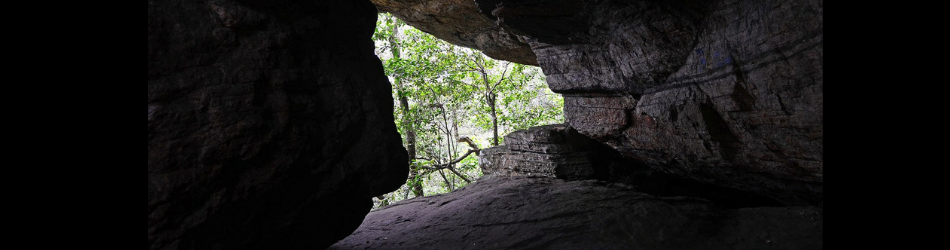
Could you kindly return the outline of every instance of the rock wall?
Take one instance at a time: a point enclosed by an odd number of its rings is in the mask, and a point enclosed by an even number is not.
[[[371,198],[396,189],[405,182],[408,171],[408,157],[393,122],[391,89],[371,40],[377,12],[371,2],[342,0],[305,1],[221,0],[197,1],[148,0],[148,249],[322,249],[345,237],[358,227],[372,206]]]
[[[667,197],[683,196],[705,199],[720,206],[732,208],[761,207],[781,206],[782,202],[768,196],[744,190],[698,181],[694,179],[658,171],[641,162],[625,158],[619,152],[608,146],[581,134],[571,127],[562,124],[542,126],[513,132],[505,137],[505,145],[482,150],[479,159],[479,165],[486,176],[525,176],[554,178],[571,181],[578,180],[598,180],[635,186],[638,192]]]
[[[823,201],[823,0],[622,1],[614,0],[475,0],[481,12],[509,31],[526,37],[547,77],[551,89],[565,95],[565,114],[570,125],[582,133],[609,145],[630,159],[642,162],[660,171],[718,185],[764,194],[790,205],[815,205]]]

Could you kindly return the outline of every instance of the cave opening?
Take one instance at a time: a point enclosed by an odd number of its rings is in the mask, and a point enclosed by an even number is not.
[[[253,0],[153,1],[148,6],[148,249],[322,249],[347,237],[339,249],[588,249],[592,246],[613,249],[821,249],[823,210],[823,2],[819,0],[626,1],[582,0],[260,1]],[[477,179],[484,173],[479,157],[494,147],[501,155],[546,156],[545,152],[529,154],[526,149],[568,153],[567,162],[583,167],[587,158],[595,169],[567,168],[565,172],[594,179],[510,176]],[[374,51],[370,36],[379,11],[417,18],[412,25],[437,35],[436,39],[390,25],[391,38],[380,42],[400,45]],[[517,142],[557,141],[556,130],[573,127],[594,140],[580,151],[555,142],[545,146]],[[709,3],[696,15],[661,6],[670,3]],[[374,195],[378,206],[415,195],[425,196],[372,212]],[[536,137],[507,137],[513,130],[531,126]],[[413,152],[414,173],[409,173],[407,151]],[[416,36],[421,46],[402,46]],[[443,39],[451,44],[470,43],[461,47],[437,44]]]
[[[374,198],[375,208],[380,208],[401,200],[447,193],[468,185],[483,176],[478,159],[481,150],[504,144],[504,136],[511,132],[537,126],[563,123],[563,97],[550,91],[540,67],[494,59],[477,50],[452,44],[416,28],[388,13],[379,13],[374,38],[376,53],[382,62],[393,91],[393,106],[395,122],[410,156],[411,170],[405,186],[395,192]]]
[[[486,174],[479,159],[483,150],[504,145],[504,140],[509,133],[552,124],[566,124],[564,113],[565,102],[562,95],[551,91],[540,67],[490,58],[478,50],[456,45],[418,29],[389,13],[379,13],[374,37],[376,55],[380,58],[392,86],[394,119],[410,158],[410,173],[405,184],[396,191],[374,198],[374,211],[400,201],[452,192],[472,183]],[[655,170],[638,161],[624,158],[614,149],[599,141],[580,135],[589,144],[593,174],[589,178],[605,182],[630,185],[645,193],[666,197],[680,196],[702,198],[728,208],[781,206],[781,202],[759,194],[698,181]]]

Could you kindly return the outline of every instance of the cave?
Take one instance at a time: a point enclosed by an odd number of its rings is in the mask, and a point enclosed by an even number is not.
[[[823,249],[823,0],[356,0],[221,0],[187,1],[148,0],[148,250],[203,249]],[[506,145],[486,150],[481,156],[486,177],[454,193],[405,201],[371,213],[373,198],[400,188],[409,174],[408,155],[394,123],[392,89],[371,41],[378,12],[391,13],[407,23],[452,44],[477,49],[491,58],[541,67],[552,91],[564,96],[566,123],[539,127],[506,135]]]

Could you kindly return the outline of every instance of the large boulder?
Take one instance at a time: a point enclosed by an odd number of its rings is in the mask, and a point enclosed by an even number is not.
[[[552,178],[519,176],[515,177],[487,177],[452,193],[403,201],[369,214],[364,223],[354,234],[332,246],[330,250],[376,249],[384,250],[435,249],[477,250],[490,249],[618,249],[671,250],[690,249],[723,250],[764,249],[823,250],[823,209],[818,207],[789,207],[723,208],[701,199],[682,197],[661,197],[645,194],[629,186],[593,181],[566,181]]]
[[[358,227],[372,206],[371,198],[394,190],[404,183],[408,174],[408,157],[393,122],[391,89],[371,40],[377,13],[371,2],[343,0],[301,1],[227,0],[193,1],[148,0],[148,249],[322,249],[345,237]]]

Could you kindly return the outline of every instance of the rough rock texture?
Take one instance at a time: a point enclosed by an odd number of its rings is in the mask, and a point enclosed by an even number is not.
[[[680,0],[658,1],[580,0],[476,0],[482,14],[494,18],[507,32],[527,36],[552,89],[565,95],[565,114],[569,124],[583,134],[610,145],[625,156],[663,172],[717,185],[763,194],[790,205],[815,205],[823,201],[823,0],[732,0],[702,1]]]
[[[558,179],[533,177],[493,177],[482,179],[465,188],[449,194],[403,201],[368,215],[363,225],[352,235],[329,248],[333,250],[374,249],[579,249],[708,249],[738,250],[743,249],[785,249],[816,250],[823,249],[823,209],[815,207],[769,207],[734,209],[720,208],[704,200],[681,197],[657,197],[641,193],[630,187],[593,181],[566,182]]]
[[[505,145],[482,150],[479,159],[479,164],[485,175],[510,176],[534,176],[555,177],[560,179],[573,180],[591,179],[594,175],[594,155],[591,150],[593,141],[565,125],[548,125],[514,132],[505,137]]]
[[[482,150],[479,159],[479,165],[486,176],[530,176],[547,177],[568,180],[584,180],[593,179],[636,186],[639,191],[659,196],[686,196],[707,199],[721,206],[734,208],[782,205],[782,203],[767,196],[743,190],[698,181],[680,176],[657,171],[638,161],[626,159],[618,152],[610,147],[583,135],[567,125],[547,125],[514,132],[505,137],[505,145]]]
[[[536,56],[523,37],[510,33],[495,24],[493,20],[479,13],[473,0],[371,0],[381,12],[387,12],[392,14],[409,24],[421,30],[453,44],[476,49],[493,58],[528,65],[538,65]]]
[[[354,231],[372,207],[371,197],[396,189],[404,182],[408,173],[408,157],[393,123],[391,90],[370,38],[374,29],[376,10],[368,1],[333,0],[307,1],[220,0],[198,1],[148,0],[148,249],[318,249],[326,247]]]

